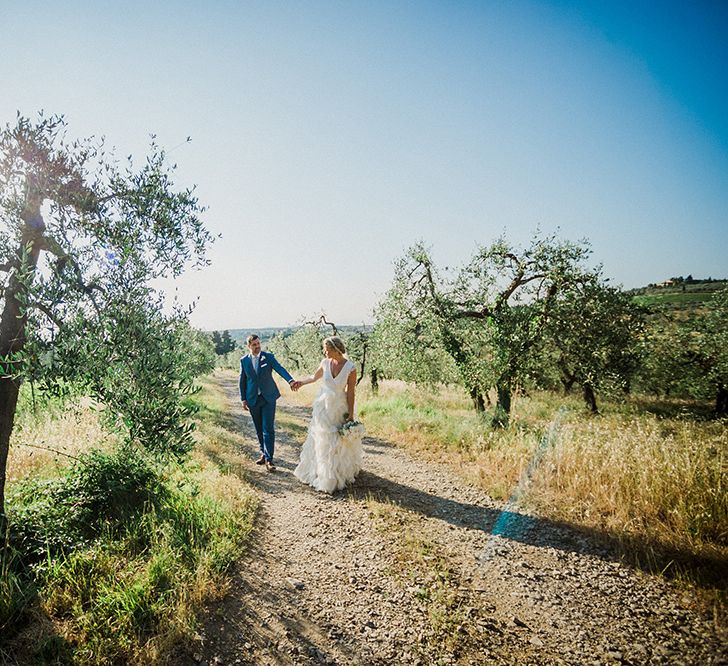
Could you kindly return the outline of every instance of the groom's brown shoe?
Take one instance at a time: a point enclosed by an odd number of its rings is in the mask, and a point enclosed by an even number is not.
[[[262,454],[255,462],[256,465],[261,465],[265,464],[266,460],[264,456]]]
[[[269,472],[275,472],[276,470],[275,466],[270,461],[265,461],[266,469]]]

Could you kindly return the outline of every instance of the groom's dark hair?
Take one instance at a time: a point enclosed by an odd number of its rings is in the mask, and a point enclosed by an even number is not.
[[[246,342],[248,345],[254,340],[259,339],[259,336],[256,334],[252,334],[247,337]]]

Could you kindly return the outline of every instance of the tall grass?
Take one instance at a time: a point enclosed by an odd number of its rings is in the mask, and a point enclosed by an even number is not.
[[[728,556],[728,501],[726,467],[728,448],[728,430],[723,422],[699,422],[678,418],[662,418],[649,414],[627,414],[613,412],[596,419],[580,419],[565,426],[534,477],[529,495],[529,501],[541,511],[563,519],[650,541],[658,541],[677,550]]]
[[[34,403],[30,400],[30,387],[26,384],[21,387],[18,411],[16,415],[7,467],[7,480],[10,484],[24,478],[53,475],[83,452],[93,448],[107,450],[117,442],[115,436],[102,428],[93,403],[88,399],[76,396],[66,399],[48,399]]]
[[[0,561],[0,662],[103,664],[130,663],[167,663],[177,646],[195,636],[196,613],[201,603],[223,593],[227,584],[226,571],[241,554],[254,520],[257,499],[234,464],[235,452],[226,447],[236,435],[219,425],[200,424],[194,458],[186,464],[162,466],[103,437],[94,438],[96,415],[81,403],[54,420],[41,416],[27,417],[13,448],[15,470],[9,487],[11,540]],[[220,400],[209,385],[199,398],[204,413],[214,411]],[[54,445],[29,453],[27,444],[40,441]],[[45,448],[60,448],[74,457],[58,456]],[[104,451],[93,448],[103,441]],[[215,448],[217,456],[206,454]]]
[[[492,430],[487,419],[476,414],[465,393],[456,388],[444,387],[434,392],[397,382],[384,382],[378,396],[363,387],[358,396],[359,413],[371,435],[406,445],[415,455],[451,464],[462,475],[496,498],[508,499],[538,449],[544,456],[519,500],[522,506],[544,517],[588,528],[620,542],[626,550],[637,556],[648,554],[661,569],[673,558],[690,569],[691,561],[708,568],[693,572],[695,581],[726,587],[718,578],[728,569],[728,433],[725,421],[693,417],[687,412],[675,409],[674,415],[657,415],[645,410],[650,406],[643,398],[617,403],[603,402],[601,416],[591,416],[577,398],[537,392],[515,399],[510,429]],[[544,452],[539,446],[558,412],[561,426]]]
[[[454,465],[467,480],[483,488],[496,499],[508,499],[521,475],[529,463],[557,408],[542,395],[518,402],[508,430],[491,428],[489,416],[476,413],[462,391],[452,387],[443,387],[435,391],[396,382],[383,382],[380,392],[375,396],[365,387],[359,394],[359,413],[371,434],[404,445],[420,456]]]

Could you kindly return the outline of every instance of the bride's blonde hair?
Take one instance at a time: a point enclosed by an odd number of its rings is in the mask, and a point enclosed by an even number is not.
[[[324,339],[324,345],[330,349],[335,349],[343,355],[347,352],[343,341],[340,337],[336,336],[331,336]]]

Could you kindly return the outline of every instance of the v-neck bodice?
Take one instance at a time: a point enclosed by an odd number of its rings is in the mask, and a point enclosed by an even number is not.
[[[337,388],[346,384],[345,380],[348,376],[353,368],[353,364],[348,358],[340,369],[338,374],[334,377],[331,365],[331,359],[324,359],[324,382],[333,388]],[[344,381],[341,380],[343,376]]]

